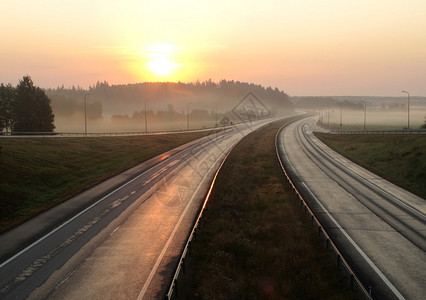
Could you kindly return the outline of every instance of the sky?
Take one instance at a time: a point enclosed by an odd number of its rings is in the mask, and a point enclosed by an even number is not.
[[[79,86],[87,88],[99,81],[111,84],[122,84],[155,81],[190,82],[210,80],[217,82],[223,79],[244,81],[278,88],[293,96],[335,95],[404,96],[400,90],[410,91],[410,95],[426,96],[426,0],[420,0],[248,0],[181,0],[177,1],[163,0],[140,1],[134,0],[37,0],[0,0],[0,82],[16,85],[24,75],[29,75],[37,86],[48,88]]]

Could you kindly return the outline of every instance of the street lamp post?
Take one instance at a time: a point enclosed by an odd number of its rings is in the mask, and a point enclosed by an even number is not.
[[[364,103],[364,132],[366,129],[366,101],[362,101],[360,102]]]
[[[148,101],[150,100],[145,100],[145,130],[146,134],[148,132],[147,127],[147,101]]]
[[[408,97],[407,113],[408,119],[407,129],[410,129],[410,96],[408,91],[401,91],[402,93],[406,93]]]
[[[87,118],[86,99],[87,96],[91,94],[88,93],[84,95],[84,108],[85,124],[85,135],[87,135]]]
[[[189,132],[189,105],[192,103],[187,103],[187,129]]]
[[[330,106],[328,106],[327,116],[328,120],[327,127],[330,128]]]
[[[215,127],[219,126],[218,125],[218,119],[217,108],[218,106],[216,102],[216,120]]]

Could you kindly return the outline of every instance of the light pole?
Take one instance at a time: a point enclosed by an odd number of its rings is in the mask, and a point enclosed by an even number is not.
[[[84,95],[84,108],[85,124],[85,135],[87,135],[87,116],[86,101],[86,97],[91,94],[88,93]]]
[[[328,120],[327,123],[328,121],[327,125],[328,124],[327,126],[329,130],[330,126],[330,106],[328,106],[327,116]]]
[[[215,127],[219,126],[218,125],[218,118],[217,120],[218,117],[217,112],[217,108],[218,106],[216,102],[216,120]]]
[[[192,103],[188,102],[190,103],[187,103],[187,129],[189,132],[189,105]]]
[[[407,113],[408,117],[408,121],[407,128],[410,129],[410,96],[408,91],[401,91],[402,93],[406,93],[408,97]]]
[[[342,106],[343,106],[341,102],[340,104],[340,130],[344,129],[343,128],[342,119]]]
[[[366,101],[362,101],[360,102],[364,103],[364,132],[366,129]]]
[[[147,100],[145,100],[145,131],[147,134],[147,101],[149,101],[149,99]]]

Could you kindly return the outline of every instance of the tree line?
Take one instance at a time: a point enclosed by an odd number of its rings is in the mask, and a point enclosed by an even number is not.
[[[193,103],[192,108],[213,110],[217,105],[221,111],[230,110],[250,91],[254,94],[271,110],[272,114],[283,113],[293,110],[293,105],[285,92],[271,87],[266,88],[260,85],[232,80],[223,80],[216,82],[209,80],[202,82],[198,81],[190,83],[174,82],[148,82],[129,84],[110,85],[107,81],[98,82],[87,89],[75,86],[67,88],[63,86],[45,91],[52,100],[55,114],[64,116],[72,111],[76,113],[82,109],[81,103],[87,94],[87,104],[97,104],[98,118],[103,113],[111,115],[130,115],[134,112],[144,110],[145,102],[148,102],[148,108],[156,111],[166,110],[168,104],[172,104],[177,112],[186,111],[187,103]]]
[[[0,132],[6,131],[19,132],[51,132],[55,129],[54,120],[54,115],[51,106],[51,101],[49,98],[41,88],[35,86],[30,76],[24,76],[15,88],[10,84],[0,84]]]

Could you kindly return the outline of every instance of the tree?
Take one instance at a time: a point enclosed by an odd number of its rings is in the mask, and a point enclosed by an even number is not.
[[[424,124],[422,125],[421,126],[420,128],[425,129],[426,129],[426,114],[424,118],[425,118]]]
[[[54,115],[52,111],[50,99],[46,95],[43,90],[38,87],[35,87],[30,77],[25,75],[16,88],[16,98],[14,102],[14,118],[15,116],[13,130],[17,132],[52,132],[55,127],[53,123],[54,121]]]
[[[9,84],[4,86],[3,82],[0,86],[0,133],[4,130],[9,131],[12,129],[13,125],[13,104],[15,97],[15,90],[13,86]]]

